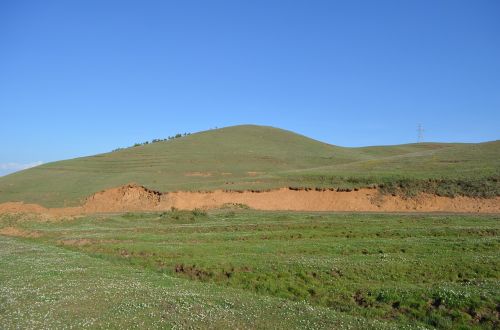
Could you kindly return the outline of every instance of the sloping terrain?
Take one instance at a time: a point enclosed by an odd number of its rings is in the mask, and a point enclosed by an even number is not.
[[[451,180],[451,186],[445,193],[456,190],[460,193],[471,191],[471,196],[482,195],[495,196],[500,189],[498,181],[500,170],[500,141],[480,144],[457,144],[427,143],[382,147],[344,148],[323,143],[285,130],[262,126],[244,125],[202,132],[172,140],[134,147],[98,155],[50,163],[0,178],[0,202],[20,201],[39,204],[46,207],[78,206],[88,197],[99,191],[121,186],[133,182],[156,191],[210,191],[218,189],[235,190],[253,189],[258,190],[287,187],[358,188],[382,185],[392,188],[401,186],[401,180],[433,180],[432,185],[439,187],[447,186],[435,180]],[[422,192],[434,193],[425,181],[425,186],[415,188]]]

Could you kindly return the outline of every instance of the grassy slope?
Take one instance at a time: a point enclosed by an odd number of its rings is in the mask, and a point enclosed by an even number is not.
[[[221,210],[207,214],[200,212],[172,212],[91,217],[62,222],[41,222],[27,218],[0,217],[0,227],[15,226],[29,232],[36,231],[42,236],[26,239],[26,243],[16,243],[0,238],[0,264],[8,266],[0,268],[0,324],[12,325],[13,319],[21,325],[33,319],[39,322],[46,312],[50,312],[46,322],[65,322],[69,318],[82,323],[86,316],[96,318],[95,327],[110,324],[126,326],[139,321],[149,325],[161,322],[200,326],[216,320],[221,328],[236,324],[242,327],[283,328],[340,328],[349,324],[355,328],[384,327],[385,321],[399,328],[419,327],[494,329],[499,323],[497,310],[500,303],[499,217],[495,216],[361,215],[317,213],[260,212],[240,210]],[[353,326],[356,317],[362,322]],[[23,315],[15,313],[23,308]]]
[[[456,144],[428,143],[381,147],[345,148],[325,144],[291,132],[269,127],[246,125],[207,131],[169,141],[134,147],[115,152],[51,163],[0,178],[0,202],[19,200],[38,203],[48,206],[74,205],[87,195],[103,189],[133,182],[161,191],[184,190],[237,189],[262,189],[286,186],[322,186],[347,187],[381,183],[394,178],[458,178],[462,177],[482,179],[487,176],[498,175],[500,167],[500,141],[481,144]]]

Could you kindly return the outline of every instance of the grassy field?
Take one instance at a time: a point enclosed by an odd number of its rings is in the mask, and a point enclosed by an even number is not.
[[[470,328],[493,329],[499,327],[500,289],[500,218],[496,216],[448,215],[400,215],[262,212],[238,209],[226,209],[206,213],[202,211],[175,211],[161,213],[101,215],[56,222],[42,222],[27,216],[1,216],[0,229],[20,237],[0,237],[0,324],[2,328],[55,327],[62,325],[101,327],[129,327],[133,325],[156,327],[192,327],[289,328]]]
[[[478,144],[460,144],[426,143],[382,147],[344,148],[323,143],[291,132],[269,127],[247,125],[231,127],[198,133],[176,139],[139,146],[99,155],[50,163],[0,178],[0,202],[13,201],[31,202],[53,207],[79,204],[84,197],[101,190],[134,182],[159,191],[231,189],[268,189],[288,186],[313,188],[317,187],[356,188],[383,184],[389,192],[412,194],[422,191],[452,196],[456,194],[486,197],[500,195],[500,141]]]
[[[329,309],[311,305],[305,302],[296,302],[265,296],[261,296],[241,290],[226,288],[222,289],[214,285],[192,282],[121,263],[113,262],[48,245],[0,236],[0,329],[67,329],[74,328],[113,329],[206,328],[307,328],[311,329],[332,328],[344,329],[361,328],[372,328],[395,329],[393,325],[335,312]]]

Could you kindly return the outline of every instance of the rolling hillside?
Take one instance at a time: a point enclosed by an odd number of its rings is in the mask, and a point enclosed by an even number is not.
[[[232,190],[251,189],[260,190],[286,186],[350,188],[378,185],[395,188],[413,182],[418,182],[411,188],[426,190],[429,179],[436,185],[453,186],[446,191],[478,195],[497,195],[500,190],[498,180],[500,169],[500,141],[477,144],[455,144],[431,143],[355,148],[344,148],[323,143],[292,132],[265,126],[243,125],[201,132],[173,140],[153,143],[98,155],[50,163],[0,178],[0,202],[13,201],[30,202],[52,207],[78,205],[84,197],[100,190],[134,182],[159,191],[227,189]]]

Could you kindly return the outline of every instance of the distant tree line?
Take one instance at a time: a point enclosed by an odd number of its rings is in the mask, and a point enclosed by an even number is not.
[[[161,139],[154,139],[150,141],[146,141],[141,143],[136,143],[131,147],[136,147],[144,145],[146,145],[159,142],[167,141],[171,140],[176,139],[190,135],[192,134],[190,133],[178,133],[173,136],[168,136],[167,138]],[[125,149],[126,148],[119,148],[112,150],[112,152],[114,152]]]

